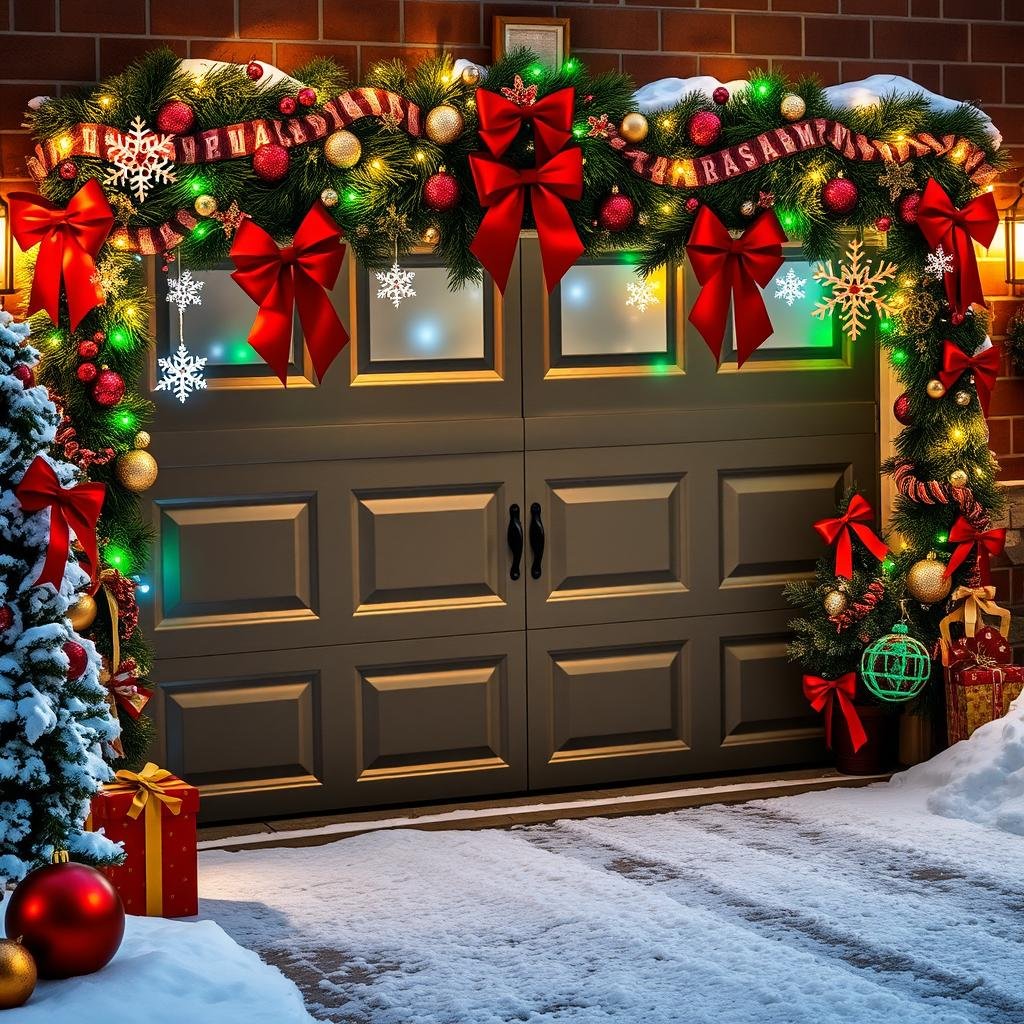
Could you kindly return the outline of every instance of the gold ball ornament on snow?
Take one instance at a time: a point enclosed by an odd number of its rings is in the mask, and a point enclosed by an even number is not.
[[[913,599],[923,604],[933,604],[943,600],[949,595],[952,585],[952,579],[943,577],[946,567],[942,561],[938,560],[934,552],[930,552],[927,557],[914,563],[908,571],[906,579],[907,591]]]
[[[37,966],[31,953],[16,940],[0,938],[0,1011],[23,1006],[32,995],[37,983]]]
[[[425,131],[428,138],[437,145],[448,145],[458,139],[464,129],[464,119],[462,113],[454,106],[447,104],[442,104],[432,109],[427,115],[425,123]]]
[[[780,104],[780,112],[785,119],[789,121],[796,121],[803,117],[806,112],[806,104],[803,98],[796,94],[787,94],[782,100]]]
[[[67,610],[67,617],[74,630],[79,633],[83,632],[93,624],[97,616],[98,608],[97,603],[90,594],[80,594],[74,605]]]
[[[337,168],[346,169],[353,167],[360,160],[362,153],[362,147],[359,138],[352,132],[345,130],[340,130],[331,133],[324,142],[324,156],[328,163]]]
[[[154,457],[147,451],[141,448],[137,448],[123,453],[117,458],[115,469],[118,480],[126,489],[134,493],[140,493],[149,489],[157,479],[158,473],[158,465]]]
[[[841,614],[846,610],[848,603],[848,598],[844,592],[837,590],[831,590],[826,595],[823,602],[824,610],[829,617],[833,618]]]
[[[461,76],[461,80],[464,85],[472,87],[478,85],[481,78],[481,71],[479,67],[470,63],[462,69]]]
[[[940,379],[933,379],[928,381],[926,388],[928,396],[934,400],[940,399],[946,394],[946,389]]]
[[[642,142],[647,136],[649,129],[649,125],[645,116],[638,112],[631,112],[624,117],[619,127],[619,133],[627,142],[636,143]]]
[[[204,217],[211,217],[218,209],[218,203],[214,196],[208,194],[204,194],[197,197],[194,203],[194,208],[197,214]]]
[[[968,483],[969,477],[966,471],[962,469],[956,469],[949,474],[948,481],[952,487],[959,488],[965,487]]]

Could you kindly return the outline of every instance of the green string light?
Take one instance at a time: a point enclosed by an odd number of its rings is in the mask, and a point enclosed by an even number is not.
[[[103,558],[106,563],[124,574],[130,573],[132,564],[131,556],[127,550],[115,544],[108,544],[103,551]]]
[[[900,349],[894,349],[890,355],[890,361],[893,366],[900,366],[906,363],[908,356],[907,351]]]
[[[135,413],[129,410],[122,410],[112,415],[112,422],[115,427],[120,430],[126,432],[134,431],[138,425],[138,419]]]
[[[936,539],[937,543],[942,544],[946,544],[948,541],[948,533],[942,532],[936,534]]]
[[[192,178],[189,184],[189,189],[193,195],[199,196],[208,190],[208,183],[202,178]]]
[[[758,79],[752,83],[755,95],[759,99],[763,99],[767,98],[771,91],[771,83],[765,79]]]
[[[131,335],[125,328],[118,326],[110,331],[108,335],[108,341],[114,349],[122,350],[130,347],[131,341]]]

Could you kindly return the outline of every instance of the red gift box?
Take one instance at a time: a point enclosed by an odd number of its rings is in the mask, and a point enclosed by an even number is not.
[[[107,785],[93,799],[87,828],[94,831],[102,827],[108,839],[124,844],[126,859],[123,865],[101,869],[118,890],[127,912],[131,914],[172,918],[197,915],[198,911],[198,877],[196,817],[199,805],[199,790],[149,762],[139,773],[120,771],[116,773],[117,782]]]
[[[946,684],[947,725],[950,744],[968,738],[977,728],[1006,714],[1010,704],[1024,689],[1024,667],[1011,664],[1012,650],[1008,641],[998,630],[986,625],[973,636],[964,637],[951,643],[946,650],[945,680]]]

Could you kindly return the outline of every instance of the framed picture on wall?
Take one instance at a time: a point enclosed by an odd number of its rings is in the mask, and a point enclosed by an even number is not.
[[[551,68],[559,67],[569,54],[569,40],[570,22],[569,18],[494,16],[493,21],[493,38],[492,59],[496,61],[514,49],[524,47],[536,53],[542,63]]]

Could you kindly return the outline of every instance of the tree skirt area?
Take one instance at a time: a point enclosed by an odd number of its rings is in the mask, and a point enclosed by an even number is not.
[[[501,1024],[509,1022],[599,1022],[723,1024],[894,1024],[1024,1021],[1024,894],[1020,880],[1024,825],[1024,712],[976,732],[974,738],[887,785],[646,816],[572,821],[500,831],[385,831],[314,847],[203,854],[201,912],[294,979],[318,1019],[356,1024]]]

